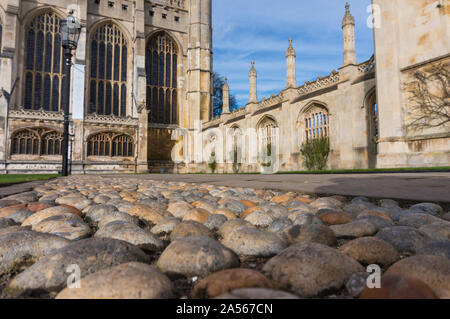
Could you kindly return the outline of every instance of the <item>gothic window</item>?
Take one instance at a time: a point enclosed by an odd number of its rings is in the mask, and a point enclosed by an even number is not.
[[[260,148],[261,146],[261,151],[267,151],[267,156],[271,156],[272,151],[273,147],[276,142],[277,129],[278,127],[276,123],[272,118],[266,117],[260,124],[258,130],[259,142]]]
[[[47,129],[26,129],[20,131],[16,133],[12,136],[11,145],[11,155],[61,155],[62,134],[60,132],[45,130]]]
[[[41,155],[61,155],[62,139],[62,134],[54,131],[46,134],[42,137],[41,148]]]
[[[47,12],[33,18],[25,27],[25,47],[24,96],[24,109],[42,109],[46,111],[59,111],[61,106],[61,92],[64,75],[63,57],[62,50],[60,28],[60,19],[55,13]]]
[[[158,33],[148,41],[146,49],[146,67],[147,89],[147,107],[150,112],[149,122],[161,124],[178,124],[178,106],[177,101],[178,97],[177,80],[178,51],[174,40],[164,33]]]
[[[128,55],[126,38],[122,31],[114,24],[106,24],[96,30],[91,39],[90,48],[90,53],[91,59],[90,66],[89,103],[88,112],[104,115],[110,115],[126,117],[127,95],[127,63]]]
[[[314,105],[305,115],[305,132],[307,141],[313,139],[323,137],[329,137],[329,115],[327,110],[323,107]]]
[[[123,134],[116,135],[111,132],[102,132],[104,133],[99,133],[90,137],[87,144],[87,152],[88,156],[95,156],[118,157],[132,157],[134,153],[134,144],[132,139],[130,136]]]

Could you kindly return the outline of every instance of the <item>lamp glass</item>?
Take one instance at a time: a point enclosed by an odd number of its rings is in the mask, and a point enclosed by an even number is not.
[[[72,11],[69,16],[61,21],[61,29],[62,43],[63,47],[72,50],[76,50],[81,31],[81,26],[79,22],[75,18]]]

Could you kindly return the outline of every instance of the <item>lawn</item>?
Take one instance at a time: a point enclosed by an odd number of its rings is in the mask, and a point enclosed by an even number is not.
[[[56,174],[0,174],[0,185],[5,184],[12,184],[26,182],[40,180],[46,180],[54,178],[60,175]]]

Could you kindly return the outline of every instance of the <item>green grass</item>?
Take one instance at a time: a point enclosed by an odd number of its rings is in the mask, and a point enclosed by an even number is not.
[[[0,174],[0,185],[5,184],[13,184],[32,181],[41,180],[46,180],[54,178],[60,176],[57,174]]]
[[[288,171],[284,172],[279,172],[276,174],[334,174],[357,173],[384,173],[407,172],[425,172],[446,171],[450,171],[450,165],[445,167],[429,167],[407,168],[395,168],[373,169],[348,169],[332,170],[310,171],[296,171],[290,172]]]

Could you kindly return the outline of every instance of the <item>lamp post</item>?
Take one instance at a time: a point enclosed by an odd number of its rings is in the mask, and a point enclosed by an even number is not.
[[[73,15],[73,11],[70,11],[69,16],[61,21],[61,29],[62,45],[64,50],[65,68],[65,78],[64,85],[62,90],[63,94],[63,99],[62,99],[64,111],[64,129],[62,145],[62,176],[68,176],[68,154],[69,132],[69,117],[70,91],[71,70],[72,60],[72,51],[76,50],[81,31],[81,25],[75,18]]]

